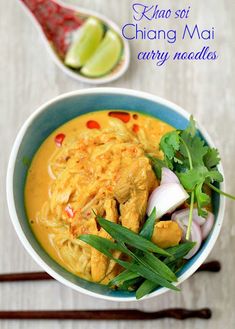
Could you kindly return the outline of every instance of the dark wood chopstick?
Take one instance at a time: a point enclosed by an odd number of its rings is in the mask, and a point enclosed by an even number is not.
[[[0,282],[8,282],[27,281],[38,281],[49,280],[53,280],[53,279],[50,275],[45,272],[27,272],[23,273],[14,273],[0,274]],[[220,262],[216,261],[210,261],[200,266],[196,272],[206,271],[211,272],[219,272],[221,268],[221,266]]]
[[[53,280],[55,279],[45,272],[23,272],[21,273],[12,273],[0,274],[0,282],[8,282],[25,281],[38,281],[49,280]]]
[[[221,263],[218,261],[211,261],[206,263],[205,263],[200,266],[196,272],[200,272],[204,271],[211,272],[220,272],[221,268]]]
[[[64,310],[26,311],[0,311],[0,319],[4,319],[13,320],[17,319],[20,320],[34,320],[38,319],[43,320],[110,320],[152,320],[166,318],[171,318],[179,320],[184,320],[190,318],[210,319],[212,315],[210,308],[205,308],[197,310],[191,310],[180,308],[174,308],[153,312],[145,312],[137,310],[86,310],[82,311],[74,310],[70,310],[62,311]]]
[[[137,310],[86,310],[82,311],[76,310],[51,310],[35,311],[31,310],[25,311],[0,311],[0,320],[12,320],[16,319],[21,320],[63,320],[152,320],[166,318],[171,318],[180,320],[184,320],[190,318],[210,319],[212,315],[212,311],[208,308],[205,308],[197,310],[191,310],[180,308],[173,308],[158,311],[156,312],[145,312]],[[53,278],[48,274],[44,272],[26,272],[24,273],[12,273],[0,275],[0,282],[29,281],[53,280]],[[222,265],[217,261],[211,261],[200,266],[197,272],[203,271],[216,272],[220,271]]]

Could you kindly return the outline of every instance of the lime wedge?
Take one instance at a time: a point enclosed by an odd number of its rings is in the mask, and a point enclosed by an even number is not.
[[[88,77],[97,77],[102,76],[106,74],[113,69],[119,60],[121,55],[122,49],[122,41],[118,34],[112,30],[108,30],[105,35],[104,39],[102,41],[94,54],[83,67],[81,70],[82,74]]]
[[[65,64],[73,68],[78,68],[84,65],[87,61],[93,54],[99,45],[103,36],[104,32],[104,27],[102,23],[96,18],[90,17],[86,21],[78,31],[74,41],[69,48],[67,53],[65,57]]]

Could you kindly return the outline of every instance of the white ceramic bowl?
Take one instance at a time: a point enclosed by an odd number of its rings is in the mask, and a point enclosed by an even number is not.
[[[88,112],[106,109],[122,109],[132,111],[137,111],[152,115],[180,129],[184,129],[188,122],[189,114],[180,107],[168,101],[153,95],[137,91],[117,88],[92,88],[72,92],[59,96],[53,99],[40,107],[29,117],[20,130],[16,138],[11,154],[8,167],[7,178],[7,197],[10,216],[16,232],[25,248],[39,265],[54,278],[69,287],[75,290],[86,294],[104,299],[115,301],[134,301],[135,297],[133,293],[129,292],[113,291],[104,286],[84,280],[68,272],[59,265],[45,252],[36,239],[29,226],[24,206],[24,185],[27,172],[27,166],[25,166],[25,156],[30,161],[41,144],[44,139],[58,127],[69,120],[77,116]],[[212,249],[216,241],[220,231],[224,215],[225,201],[224,197],[216,195],[213,198],[216,221],[212,231],[196,255],[188,261],[179,274],[178,284],[180,284],[192,275],[205,260]],[[200,133],[209,145],[213,147],[215,146],[205,129],[200,125],[198,125]],[[144,299],[157,296],[169,290],[165,288],[159,288]],[[219,170],[223,175],[223,169],[220,163]],[[224,182],[220,187],[224,190]]]

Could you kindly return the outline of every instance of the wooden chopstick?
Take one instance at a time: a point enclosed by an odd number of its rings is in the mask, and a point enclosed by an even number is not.
[[[74,310],[68,310],[64,311],[62,310],[28,311],[0,311],[0,319],[16,320],[14,319],[23,320],[79,320],[150,320],[166,318],[171,318],[179,320],[184,320],[190,318],[210,319],[212,315],[210,308],[205,308],[197,310],[191,310],[180,308],[174,308],[153,312],[145,312],[137,310],[86,310],[82,311]]]
[[[8,282],[27,281],[38,281],[49,280],[53,280],[53,279],[50,275],[45,272],[27,272],[23,273],[14,273],[0,274],[0,282]],[[211,261],[202,265],[198,268],[197,272],[205,271],[212,272],[219,272],[221,268],[221,266],[220,262],[216,261]]]
[[[218,261],[212,261],[205,263],[200,266],[197,270],[196,272],[200,272],[204,271],[211,272],[219,272],[221,269],[221,263]]]
[[[52,277],[48,274],[45,272],[23,272],[21,273],[12,273],[0,274],[0,282],[8,282],[27,281],[38,281],[49,280],[53,280],[53,277]]]
[[[21,311],[0,311],[0,320],[38,320],[36,319],[45,320],[117,320],[152,320],[166,318],[171,318],[180,320],[184,320],[190,318],[210,319],[212,315],[212,311],[208,308],[205,308],[197,310],[191,310],[180,308],[173,308],[158,311],[156,312],[145,312],[137,310],[86,310],[82,311],[76,310],[47,310],[39,311],[35,310]],[[29,281],[34,281],[53,280],[53,278],[48,274],[44,272],[27,272],[23,273],[16,273],[0,274],[0,282]],[[198,272],[202,271],[217,272],[221,270],[221,264],[217,261],[213,261],[202,264],[197,271]]]

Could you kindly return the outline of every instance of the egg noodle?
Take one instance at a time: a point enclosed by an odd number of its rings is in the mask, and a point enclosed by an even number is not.
[[[158,184],[149,160],[146,156],[146,152],[161,157],[158,147],[159,139],[165,131],[171,129],[166,124],[149,117],[144,117],[138,131],[133,131],[130,126],[115,118],[108,118],[107,127],[100,129],[81,129],[80,133],[74,132],[66,137],[61,147],[55,147],[48,161],[48,173],[50,177],[48,185],[49,196],[35,216],[35,225],[40,225],[47,228],[48,238],[62,264],[66,264],[66,268],[77,275],[92,281],[106,283],[120,272],[121,268],[102,254],[76,238],[82,234],[92,234],[111,239],[109,235],[97,225],[95,214],[99,214],[109,220],[122,225],[138,233],[144,221],[149,194]],[[115,257],[123,257],[120,253],[116,252]],[[158,130],[155,126],[157,121]]]

